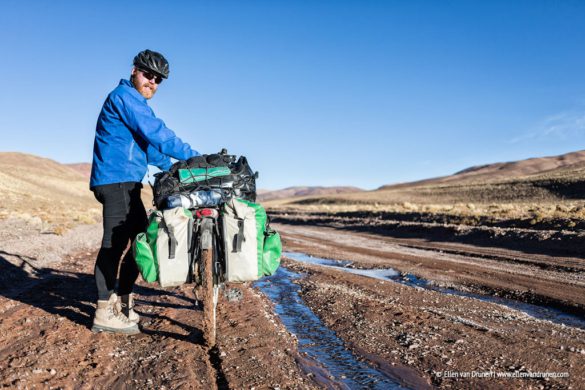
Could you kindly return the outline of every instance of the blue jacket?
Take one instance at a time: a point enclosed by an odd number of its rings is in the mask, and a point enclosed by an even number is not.
[[[119,84],[108,96],[104,103],[97,122],[93,153],[93,159],[90,183],[90,188],[107,184],[126,182],[141,182],[147,171],[147,164],[156,166],[162,170],[168,170],[172,164],[170,157],[180,160],[186,160],[199,154],[175,135],[171,129],[167,128],[164,122],[156,117],[152,109],[147,105],[147,101],[134,87],[129,80],[121,80]]]

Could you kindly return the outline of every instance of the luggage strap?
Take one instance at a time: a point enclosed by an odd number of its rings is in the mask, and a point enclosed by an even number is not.
[[[175,257],[176,248],[178,244],[178,242],[175,236],[173,227],[167,225],[167,232],[169,236],[169,259],[174,259]]]
[[[242,241],[245,241],[244,232],[244,220],[238,220],[238,232],[235,237],[235,244],[233,250],[233,252],[240,252],[241,250],[242,245]]]

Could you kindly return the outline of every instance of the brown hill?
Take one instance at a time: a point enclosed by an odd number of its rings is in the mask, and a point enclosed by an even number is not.
[[[554,202],[562,200],[585,200],[585,150],[558,156],[537,158],[512,162],[492,164],[468,168],[453,175],[414,182],[383,186],[377,190],[354,194],[313,197],[292,202],[298,204],[393,204],[405,202],[424,204],[447,204],[471,202],[477,203],[520,202]]]
[[[471,167],[458,172],[453,175],[435,178],[409,183],[405,183],[389,185],[385,185],[379,188],[380,190],[404,187],[409,187],[442,183],[458,183],[458,184],[474,182],[480,182],[484,183],[496,181],[502,181],[534,175],[539,175],[556,171],[570,171],[576,169],[585,164],[585,151],[578,151],[557,156],[533,158],[518,161],[490,164]]]
[[[90,178],[91,174],[91,170],[92,164],[90,163],[75,163],[71,164],[64,164],[68,167],[82,174],[85,178]]]
[[[308,186],[298,186],[294,187],[289,187],[284,189],[271,191],[269,190],[258,190],[258,200],[262,202],[279,199],[304,197],[309,196],[317,196],[358,192],[362,192],[362,189],[355,187],[330,187]]]
[[[11,152],[0,152],[0,217],[25,216],[32,218],[37,217],[46,223],[65,224],[83,222],[91,223],[98,219],[101,212],[100,207],[89,189],[89,180],[85,175],[70,167],[49,159],[21,153]]]

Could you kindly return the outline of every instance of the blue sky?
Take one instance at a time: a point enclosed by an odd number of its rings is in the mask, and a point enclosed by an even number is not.
[[[259,187],[273,189],[296,185],[353,185],[370,189],[386,184],[450,174],[473,165],[551,155],[585,149],[585,1],[362,1],[99,1],[4,1],[0,18],[0,74],[4,75],[0,97],[0,151],[22,151],[66,162],[90,162],[96,119],[106,95],[130,72],[132,59],[138,51],[148,48],[162,52],[170,60],[171,74],[150,103],[157,115],[184,140],[204,154],[226,147],[230,152],[247,155],[253,168],[260,171]]]

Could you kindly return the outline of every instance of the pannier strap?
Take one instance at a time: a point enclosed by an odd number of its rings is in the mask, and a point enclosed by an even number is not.
[[[175,257],[176,248],[178,244],[178,242],[175,236],[173,227],[167,225],[167,231],[169,238],[169,259],[174,259]]]
[[[238,220],[238,232],[235,236],[234,239],[235,241],[233,247],[233,252],[240,252],[241,250],[242,245],[242,241],[245,241],[244,232],[244,220]]]

